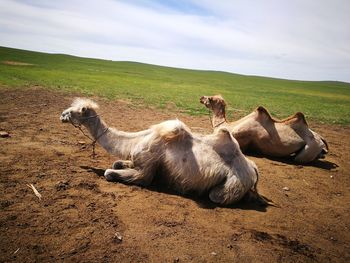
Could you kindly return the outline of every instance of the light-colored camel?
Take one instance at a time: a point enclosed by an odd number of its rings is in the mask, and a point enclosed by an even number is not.
[[[206,106],[213,114],[211,121],[214,129],[226,127],[230,130],[233,136],[238,142],[242,151],[257,151],[263,154],[275,157],[284,157],[293,156],[296,162],[307,163],[317,159],[322,158],[328,153],[328,146],[326,141],[318,134],[309,128],[303,113],[299,112],[283,120],[278,120],[272,117],[266,108],[261,106],[248,115],[234,122],[228,123],[226,117],[226,104],[224,100],[219,94],[215,96],[202,96],[199,101]]]
[[[226,128],[217,129],[213,134],[205,136],[193,134],[185,124],[178,120],[171,120],[160,123],[140,132],[123,132],[113,128],[109,128],[96,112],[98,106],[91,100],[77,98],[68,109],[64,110],[60,118],[62,122],[85,126],[96,141],[108,152],[124,159],[113,163],[112,169],[105,170],[105,176],[108,181],[117,181],[146,186],[150,184],[156,174],[164,177],[177,190],[183,193],[192,192],[199,194],[208,192],[210,200],[219,204],[225,205],[237,202],[246,195],[263,200],[257,193],[258,171],[255,163],[245,157],[242,153],[237,142]]]

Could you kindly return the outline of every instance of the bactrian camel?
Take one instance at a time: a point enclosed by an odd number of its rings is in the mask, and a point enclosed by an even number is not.
[[[209,110],[213,112],[213,116],[211,120],[214,130],[224,127],[230,130],[233,136],[238,142],[243,152],[249,151],[262,153],[262,154],[274,157],[287,157],[292,156],[296,162],[303,163],[307,163],[317,159],[322,158],[328,153],[328,146],[326,141],[318,134],[309,128],[303,113],[299,112],[283,120],[278,120],[272,117],[266,108],[260,106],[254,111],[248,115],[234,122],[227,122],[226,115],[226,104],[224,100],[219,94],[215,96],[202,96],[199,101],[206,106]]]
[[[123,159],[114,163],[111,169],[106,170],[104,176],[109,181],[115,181],[145,186],[149,185],[156,174],[162,176],[178,191],[182,193],[195,193],[199,194],[208,193],[210,200],[218,204],[225,205],[234,203],[246,196],[254,197],[261,201],[265,200],[257,194],[258,170],[255,163],[245,157],[242,153],[237,142],[226,128],[219,128],[213,134],[204,136],[193,134],[185,124],[178,120],[169,120],[155,125],[146,130],[138,132],[124,132],[107,126],[97,113],[98,105],[91,100],[76,98],[70,107],[63,111],[60,118],[62,122],[85,126],[95,140],[108,152]]]

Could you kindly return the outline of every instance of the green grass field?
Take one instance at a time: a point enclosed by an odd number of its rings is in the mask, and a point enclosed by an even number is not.
[[[190,114],[207,114],[206,110],[199,102],[199,96],[221,94],[229,106],[229,118],[250,112],[259,105],[266,106],[275,117],[284,118],[298,111],[304,112],[308,119],[323,123],[350,124],[350,83],[324,81],[320,82],[283,80],[263,77],[241,75],[223,72],[191,70],[164,67],[133,62],[120,62],[76,57],[66,55],[41,53],[8,48],[0,47],[0,85],[10,87],[27,87],[33,85],[40,85],[48,88],[79,92],[88,95],[96,95],[113,99],[117,98],[132,99],[135,103],[150,105],[163,108],[169,105],[174,105]],[[27,63],[27,65],[16,63],[10,63],[7,61]]]

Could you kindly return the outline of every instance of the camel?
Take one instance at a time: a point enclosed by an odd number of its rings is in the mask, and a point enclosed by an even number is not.
[[[273,157],[288,157],[292,156],[297,163],[306,163],[311,162],[317,159],[324,158],[328,151],[328,144],[321,136],[309,128],[303,113],[299,112],[283,120],[278,120],[272,117],[266,108],[259,106],[256,110],[244,117],[236,121],[229,123],[226,118],[226,104],[223,98],[219,95],[213,96],[202,96],[199,101],[206,106],[209,110],[213,112],[213,116],[211,120],[214,130],[224,127],[228,128],[231,132],[233,136],[238,142],[242,151],[245,152],[250,151],[255,152],[259,152],[265,155]]]
[[[267,200],[257,193],[258,176],[259,176],[257,167],[254,162],[245,157],[242,153],[237,142],[225,127],[219,128],[212,134],[203,136],[192,133],[186,125],[178,120],[168,120],[152,126],[148,129],[137,132],[124,132],[107,126],[97,113],[98,105],[89,99],[76,98],[70,107],[62,112],[60,119],[63,123],[70,123],[77,127],[84,126],[94,139],[98,143],[109,153],[123,158],[115,162],[110,169],[105,170],[104,175],[107,181],[120,182],[142,186],[150,185],[155,175],[163,177],[176,190],[182,193],[195,193],[199,195],[209,192],[209,199],[216,204],[223,205],[233,204],[244,197],[254,198],[263,202]]]

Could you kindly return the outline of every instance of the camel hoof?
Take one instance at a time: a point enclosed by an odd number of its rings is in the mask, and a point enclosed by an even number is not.
[[[114,171],[113,169],[107,169],[104,174],[104,178],[105,177],[107,181],[112,182],[116,182],[118,177]]]
[[[112,169],[116,170],[120,169],[124,169],[126,168],[123,161],[117,161],[113,163],[112,168]]]
[[[132,162],[127,160],[117,160],[119,161],[115,161],[112,166],[112,169],[117,170],[121,170],[129,168],[133,168],[134,166]]]
[[[213,203],[220,204],[220,205],[224,204],[225,199],[224,198],[223,194],[218,191],[211,191],[209,194],[209,198]]]

